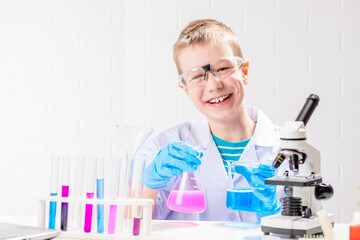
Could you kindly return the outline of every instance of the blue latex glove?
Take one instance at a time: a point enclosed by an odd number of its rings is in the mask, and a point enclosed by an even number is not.
[[[145,185],[151,189],[157,189],[166,187],[171,178],[171,177],[179,175],[185,172],[194,172],[201,163],[200,158],[202,157],[202,153],[197,151],[191,146],[184,142],[178,141],[176,142],[170,142],[163,148],[159,152],[152,162],[145,170]]]
[[[252,185],[254,188],[254,195],[258,198],[263,201],[263,208],[261,212],[257,212],[257,218],[260,222],[261,217],[272,215],[277,213],[281,210],[281,206],[280,202],[277,198],[276,185],[268,185],[264,182],[266,178],[275,177],[275,169],[272,165],[261,164],[256,168],[252,169],[252,173],[251,177]]]
[[[253,168],[251,171],[251,181],[252,182],[248,183],[254,187],[254,195],[258,197],[261,201],[267,202],[276,198],[276,185],[266,185],[265,183],[265,179],[267,178],[274,177],[275,175],[275,169],[273,166],[264,164],[260,164],[257,168]]]
[[[275,177],[275,169],[272,165],[261,164],[256,168],[251,169],[244,166],[239,165],[235,165],[234,170],[236,173],[243,175],[248,182],[250,186],[254,188],[254,195],[263,202],[263,206],[262,211],[257,213],[258,219],[262,218],[260,217],[271,215],[279,212],[281,208],[281,204],[277,198],[276,189],[275,185],[265,185],[265,178]]]

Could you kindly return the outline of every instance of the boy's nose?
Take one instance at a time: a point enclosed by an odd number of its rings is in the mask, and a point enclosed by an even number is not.
[[[223,83],[221,79],[215,76],[212,72],[208,71],[205,77],[206,77],[205,82],[206,80],[206,87],[210,90],[214,90],[216,91],[222,88],[223,87]]]

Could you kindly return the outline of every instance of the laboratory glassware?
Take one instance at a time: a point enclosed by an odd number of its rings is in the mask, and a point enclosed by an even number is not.
[[[88,168],[87,181],[86,198],[88,199],[92,199],[94,198],[95,186],[96,179],[95,175],[96,169],[96,158],[88,160]],[[92,219],[93,205],[94,204],[86,204],[85,209],[85,215],[84,232],[88,233],[91,232]]]
[[[69,193],[70,173],[70,157],[63,157],[62,161],[62,191],[61,196],[64,197],[69,197]],[[62,202],[61,205],[61,229],[62,231],[66,231],[68,226],[68,202]]]
[[[58,191],[58,187],[59,171],[60,157],[58,156],[52,156],[51,165],[51,179],[50,192],[50,196],[54,196],[53,197],[57,196]],[[49,224],[48,228],[51,229],[55,229],[56,209],[56,201],[50,201],[49,208]]]
[[[110,191],[110,199],[113,200],[118,198],[119,196],[119,182],[120,178],[121,162],[121,158],[117,158],[113,160],[112,175]],[[108,231],[109,234],[114,234],[116,229],[117,209],[118,209],[116,204],[110,204],[109,210]]]
[[[200,165],[197,170],[193,172],[184,172],[180,175],[176,177],[175,182],[169,195],[166,204],[168,208],[174,211],[186,213],[203,213],[206,209],[206,202],[203,181],[201,176]],[[200,152],[199,156],[202,154]],[[199,148],[196,149],[199,150]]]
[[[102,158],[98,159],[97,158],[96,170],[97,174],[96,178],[97,186],[97,199],[104,199],[104,159]],[[104,205],[102,204],[98,204],[97,207],[97,232],[99,233],[103,233],[104,231]]]
[[[255,196],[253,187],[248,183],[251,182],[252,170],[258,167],[260,163],[252,162],[236,161],[229,165],[228,178],[228,182],[226,204],[227,208],[240,211],[255,212],[261,211],[262,207],[262,201]],[[242,175],[234,171],[235,167],[241,170]],[[245,177],[246,181],[242,181]]]
[[[149,137],[153,131],[152,129],[138,126],[128,125],[121,127],[117,125],[117,127],[120,133],[122,138],[122,142],[126,149],[126,153],[125,160],[126,164],[125,169],[126,169],[124,174],[120,174],[120,182],[119,186],[121,190],[125,195],[125,197],[138,198],[142,198],[144,180],[145,160],[141,157],[137,156],[138,151]],[[130,213],[133,220],[133,235],[139,235],[140,231],[140,222],[142,215],[142,208],[134,206],[132,209],[127,211],[128,217],[130,217]]]
[[[84,169],[86,157],[77,157],[76,175],[75,178],[75,182],[74,197],[77,198],[82,198],[83,194],[84,173]],[[81,203],[74,203],[73,206],[73,217],[72,227],[74,228],[78,228],[80,229],[82,225],[83,212],[83,208]]]

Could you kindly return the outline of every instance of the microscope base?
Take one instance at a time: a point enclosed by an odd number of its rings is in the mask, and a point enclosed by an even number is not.
[[[289,216],[275,215],[270,216],[261,218],[261,229],[265,235],[269,235],[271,233],[285,235],[293,237],[298,236],[310,235],[317,234],[321,234],[322,232],[321,226],[320,222],[318,218],[314,216],[310,218],[295,217]],[[328,215],[333,226],[334,224],[334,214],[328,214]]]

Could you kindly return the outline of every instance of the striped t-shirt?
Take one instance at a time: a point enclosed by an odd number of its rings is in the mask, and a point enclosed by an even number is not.
[[[225,141],[219,138],[212,134],[214,140],[217,146],[221,156],[222,157],[224,166],[225,166],[226,172],[228,171],[228,165],[235,161],[239,160],[246,146],[250,140],[252,138],[239,142],[231,142]]]

